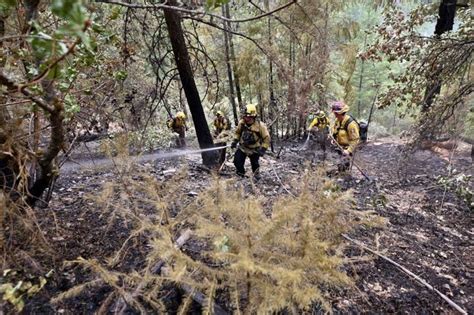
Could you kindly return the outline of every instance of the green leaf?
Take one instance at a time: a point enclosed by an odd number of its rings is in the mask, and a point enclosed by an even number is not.
[[[53,13],[57,16],[67,20],[70,24],[74,24],[82,26],[86,19],[85,8],[81,0],[53,0],[51,4],[51,8]]]
[[[50,58],[53,52],[54,44],[53,38],[49,35],[40,31],[40,32],[36,33],[34,37],[30,40],[34,54],[38,59],[43,60]]]
[[[119,71],[114,72],[114,75],[113,73],[114,78],[118,80],[123,81],[127,78],[128,74],[127,72],[123,70],[119,70]]]
[[[207,0],[205,6],[206,10],[209,10],[217,8],[229,2],[228,0]]]
[[[53,80],[57,79],[61,77],[61,69],[59,65],[60,64],[56,64],[50,69],[49,69],[47,77],[48,79]]]
[[[109,17],[112,20],[116,20],[120,15],[122,11],[121,8],[122,7],[116,6],[112,8],[112,11]]]
[[[65,117],[66,119],[67,120],[74,116],[74,114],[78,113],[80,110],[80,106],[77,101],[75,97],[69,94],[64,98]]]

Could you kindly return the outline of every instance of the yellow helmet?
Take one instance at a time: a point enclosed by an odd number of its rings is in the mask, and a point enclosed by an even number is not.
[[[349,106],[347,105],[342,101],[337,101],[333,103],[332,108],[332,112],[333,112],[337,114],[341,114],[345,113],[349,111]]]
[[[186,119],[186,116],[184,112],[181,111],[177,113],[176,116],[177,118]]]
[[[223,112],[219,110],[217,111],[215,111],[215,115],[218,116],[224,116]]]
[[[319,110],[316,114],[315,116],[319,118],[322,118],[326,116],[325,112],[323,110]]]
[[[257,116],[257,111],[256,104],[250,104],[246,105],[246,110],[245,115],[248,116],[255,116],[253,117]]]

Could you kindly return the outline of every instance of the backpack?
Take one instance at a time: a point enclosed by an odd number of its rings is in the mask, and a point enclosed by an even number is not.
[[[360,123],[354,118],[350,115],[349,114],[349,118],[344,125],[340,126],[337,130],[334,136],[335,137],[337,137],[338,132],[342,129],[348,132],[348,130],[347,129],[349,124],[354,121],[356,122],[359,128],[360,141],[365,142],[367,141],[368,128],[368,124],[365,122],[360,122]]]

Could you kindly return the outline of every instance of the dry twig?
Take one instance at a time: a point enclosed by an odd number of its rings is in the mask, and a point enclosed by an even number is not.
[[[355,244],[365,250],[377,256],[394,265],[404,272],[409,275],[430,290],[436,293],[450,305],[454,308],[460,313],[465,315],[469,314],[466,311],[450,299],[444,294],[432,286],[423,279],[409,270],[393,260],[382,254],[370,248],[361,242],[353,239],[346,235],[347,234],[342,234],[342,237],[351,242]]]

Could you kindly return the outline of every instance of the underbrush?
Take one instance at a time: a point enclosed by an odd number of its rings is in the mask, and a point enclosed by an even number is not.
[[[46,271],[39,260],[51,260],[54,254],[48,246],[48,243],[44,236],[35,213],[32,208],[28,206],[20,199],[13,201],[9,198],[5,197],[3,192],[0,191],[0,245],[1,255],[0,294],[2,301],[0,304],[0,308],[4,308],[6,303],[10,304],[6,311],[11,307],[17,312],[21,312],[26,304],[27,300],[40,292],[48,281],[53,271]]]
[[[152,167],[134,165],[126,158],[118,159],[115,180],[105,184],[102,191],[93,197],[98,207],[109,219],[108,230],[118,223],[132,228],[132,232],[122,246],[105,264],[93,259],[80,258],[70,263],[88,269],[93,275],[89,282],[78,285],[55,297],[51,302],[58,303],[77,296],[94,287],[106,287],[110,289],[108,297],[104,299],[98,313],[125,312],[128,307],[143,314],[152,311],[186,313],[193,299],[200,303],[205,314],[217,312],[216,299],[226,309],[234,313],[263,313],[287,310],[295,313],[318,306],[330,312],[331,306],[328,296],[328,288],[350,288],[354,282],[341,270],[346,260],[343,254],[344,243],[340,235],[362,224],[379,225],[384,221],[372,213],[350,210],[353,202],[350,192],[343,192],[320,172],[307,168],[301,176],[295,196],[281,196],[273,200],[271,209],[264,209],[264,197],[246,193],[242,182],[213,178],[209,186],[192,198],[186,195],[183,189],[186,182],[191,180],[185,168],[166,181],[154,177]],[[178,309],[171,309],[163,290],[171,285],[180,288],[184,293]],[[138,268],[128,268],[124,261],[130,252],[143,253],[143,264]]]

